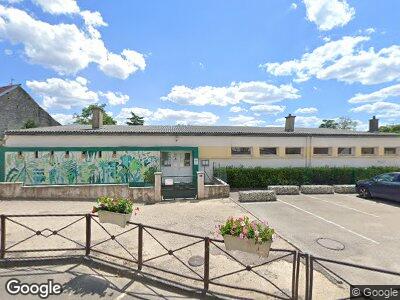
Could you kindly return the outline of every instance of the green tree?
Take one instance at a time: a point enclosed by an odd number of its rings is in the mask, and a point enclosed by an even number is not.
[[[126,119],[128,119],[128,122],[127,120],[126,124],[131,126],[136,125],[142,125],[144,124],[144,120],[143,117],[136,115],[132,110],[131,113],[131,117]]]
[[[100,108],[103,112],[103,124],[106,125],[115,125],[117,122],[109,115],[105,112],[105,110],[106,104],[99,104],[101,105],[96,104],[92,104],[88,106],[84,108],[83,107],[81,114],[74,114],[73,119],[74,117],[74,124],[89,125],[91,124],[92,120],[92,112],[93,108]]]
[[[23,125],[22,129],[26,129],[33,128],[39,127],[38,126],[34,120],[30,119],[28,119]]]
[[[319,128],[328,128],[337,129],[339,125],[335,120],[329,119],[324,119],[320,125]]]
[[[395,133],[400,133],[400,124],[394,124],[392,125],[380,126],[379,129],[380,132]]]
[[[356,128],[358,124],[358,122],[353,120],[348,117],[340,117],[338,123],[338,129],[356,130]]]

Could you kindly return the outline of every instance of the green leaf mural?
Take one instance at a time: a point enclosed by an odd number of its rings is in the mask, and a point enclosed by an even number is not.
[[[111,151],[102,151],[101,153],[94,151],[87,152],[75,151],[70,151],[67,153],[63,151],[55,151],[51,153],[47,151],[36,154],[33,152],[25,152],[21,155],[16,152],[6,152],[6,182],[15,182],[20,181],[26,184],[65,184],[116,183],[152,182],[150,174],[154,174],[155,170],[160,170],[160,155],[158,151],[120,151],[115,154]]]

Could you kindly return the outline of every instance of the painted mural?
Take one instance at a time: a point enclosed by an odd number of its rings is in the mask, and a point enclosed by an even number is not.
[[[5,152],[5,181],[10,182],[23,182],[26,184],[91,184],[114,183],[130,183],[153,182],[154,178],[154,172],[160,169],[160,153],[157,151],[91,151],[58,151],[48,152]]]

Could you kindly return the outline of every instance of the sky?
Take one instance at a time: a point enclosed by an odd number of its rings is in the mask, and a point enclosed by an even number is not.
[[[240,0],[148,0],[144,1],[122,0],[115,1],[75,0],[0,0],[0,86],[11,82],[21,84],[43,108],[62,124],[73,123],[73,115],[89,104],[107,104],[106,109],[120,124],[124,124],[132,111],[145,118],[145,124],[281,126],[289,113],[296,115],[296,127],[318,127],[323,119],[335,119],[345,116],[358,121],[358,130],[367,130],[368,119],[376,114],[382,125],[400,123],[400,0],[254,0],[250,1]]]

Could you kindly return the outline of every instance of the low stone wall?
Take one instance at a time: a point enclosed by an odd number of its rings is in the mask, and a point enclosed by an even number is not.
[[[101,196],[122,197],[131,199],[135,202],[147,203],[151,203],[155,202],[155,191],[154,187],[130,187],[126,184],[101,184],[79,185],[73,185],[23,186],[23,183],[0,183],[0,199],[20,199],[43,200],[53,199],[62,200],[94,200]]]
[[[357,193],[355,185],[334,185],[333,188],[335,193],[344,194],[353,194]]]
[[[300,188],[301,193],[306,194],[332,194],[334,193],[334,189],[333,186],[325,185],[302,185]]]
[[[227,198],[230,196],[230,186],[226,183],[220,179],[216,178],[217,182],[217,184],[209,185],[204,185],[204,198],[207,199]]]
[[[271,190],[254,190],[252,191],[240,191],[239,194],[239,202],[261,202],[276,201],[276,195],[275,191]]]
[[[280,186],[276,185],[274,186],[268,186],[268,190],[272,190],[275,191],[276,195],[296,195],[300,194],[300,190],[299,186],[291,185],[282,185]]]

